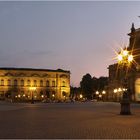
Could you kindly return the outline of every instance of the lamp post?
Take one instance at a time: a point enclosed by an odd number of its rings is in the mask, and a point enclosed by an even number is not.
[[[106,99],[106,91],[104,89],[102,92],[103,97],[103,101],[107,100]]]
[[[83,95],[81,94],[79,96],[81,101],[83,99]]]
[[[99,95],[99,91],[96,91],[96,98],[98,102]]]
[[[34,104],[34,100],[33,91],[37,90],[36,89],[36,87],[31,87],[29,88],[31,92],[31,104]]]
[[[130,53],[130,52],[126,50],[123,50],[117,55],[118,65],[120,65],[125,68],[128,68],[132,63],[133,59],[133,55],[131,54]],[[120,105],[121,103],[121,109],[120,114],[123,115],[129,115],[131,114],[130,107],[130,94],[128,90],[123,92],[123,96]],[[128,79],[124,78],[125,82],[124,80],[124,88],[128,89],[127,80]]]

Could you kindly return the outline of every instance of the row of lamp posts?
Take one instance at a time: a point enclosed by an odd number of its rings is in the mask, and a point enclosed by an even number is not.
[[[106,91],[104,90],[100,92],[98,91],[95,92],[96,96],[96,99],[103,100],[103,102],[106,98],[105,95],[106,95]]]

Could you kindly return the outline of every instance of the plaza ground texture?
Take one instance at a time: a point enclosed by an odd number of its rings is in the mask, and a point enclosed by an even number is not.
[[[33,104],[27,103],[12,103],[0,102],[0,138],[3,139],[11,138],[14,139],[18,138],[19,139],[35,139],[33,138],[40,139],[140,139],[140,104],[131,104],[131,109],[132,115],[119,115],[120,111],[120,103],[102,102],[87,102],[83,103],[79,102],[75,103],[37,103]]]

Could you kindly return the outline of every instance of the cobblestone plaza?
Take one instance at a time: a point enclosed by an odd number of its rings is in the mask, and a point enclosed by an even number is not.
[[[140,104],[132,104],[131,109],[132,115],[125,116],[123,115],[119,115],[120,111],[120,104],[118,103],[92,102],[80,103],[46,103],[24,104],[12,103],[14,104],[8,103],[0,102],[0,138],[3,139],[7,138],[30,139],[34,138],[41,139],[89,139],[93,138],[100,139],[104,138],[109,139],[121,139],[119,138],[126,139],[140,139]]]

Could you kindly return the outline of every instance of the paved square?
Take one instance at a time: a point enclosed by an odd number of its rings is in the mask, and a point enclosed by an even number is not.
[[[30,104],[6,103],[0,102],[0,139],[9,138],[16,138],[29,139],[33,138],[44,139],[56,139],[60,138],[69,139],[77,139],[96,138],[100,139],[104,138],[109,139],[114,139],[114,138],[118,139],[122,138],[123,139],[140,139],[140,104],[132,104],[131,109],[132,115],[125,116],[119,115],[120,109],[120,104],[118,103],[93,102],[81,103],[40,103]]]

